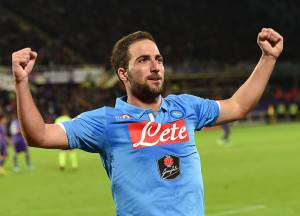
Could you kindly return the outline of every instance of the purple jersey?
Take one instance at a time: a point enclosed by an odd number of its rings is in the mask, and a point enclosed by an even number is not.
[[[20,131],[20,125],[18,120],[16,119],[15,119],[11,122],[10,131],[12,136],[12,140],[15,151],[18,152],[26,151],[27,150],[27,146],[24,140]]]
[[[6,134],[6,130],[5,125],[2,125],[1,123],[0,128],[0,156],[7,156],[7,145]]]

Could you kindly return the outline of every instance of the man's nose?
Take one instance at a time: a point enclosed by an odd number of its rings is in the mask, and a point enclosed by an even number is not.
[[[154,59],[155,60],[151,60],[151,64],[150,69],[151,72],[158,73],[160,70],[160,66],[158,62]]]

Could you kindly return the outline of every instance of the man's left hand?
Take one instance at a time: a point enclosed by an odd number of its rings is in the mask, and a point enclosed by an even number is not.
[[[263,28],[260,33],[259,33],[257,38],[257,42],[262,51],[263,55],[271,56],[275,58],[276,59],[279,57],[283,49],[283,37],[278,33],[272,29],[270,28]]]

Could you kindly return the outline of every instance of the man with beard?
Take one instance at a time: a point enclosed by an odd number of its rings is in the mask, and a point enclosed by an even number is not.
[[[271,29],[264,28],[258,35],[257,41],[262,51],[262,55],[256,67],[249,78],[236,92],[230,99],[217,101],[205,99],[190,95],[171,95],[165,98],[161,96],[164,80],[164,68],[162,56],[152,36],[146,32],[136,32],[121,39],[114,46],[111,59],[112,65],[126,88],[127,96],[117,98],[115,107],[104,107],[83,113],[73,120],[59,124],[45,124],[35,105],[28,87],[28,76],[32,70],[38,54],[28,47],[12,54],[12,64],[16,85],[18,112],[24,134],[29,143],[33,146],[44,148],[53,148],[68,149],[79,148],[86,151],[100,153],[103,164],[111,181],[113,197],[115,202],[117,215],[128,216],[147,215],[151,216],[166,215],[195,216],[204,215],[204,202],[202,178],[200,160],[194,140],[194,131],[204,127],[231,121],[243,118],[255,105],[261,96],[283,47],[283,39],[278,33]]]

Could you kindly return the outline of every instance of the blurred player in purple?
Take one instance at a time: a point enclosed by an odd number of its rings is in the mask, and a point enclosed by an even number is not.
[[[230,142],[229,138],[231,130],[230,127],[229,123],[225,123],[221,125],[221,126],[223,130],[223,134],[221,138],[219,139],[218,143],[221,144],[230,144]]]
[[[222,127],[223,132],[222,136],[217,140],[218,145],[229,144],[229,138],[231,130],[230,127],[229,123],[228,122],[226,123],[221,124],[221,129]],[[222,100],[224,98],[220,95],[218,95],[214,97],[216,98],[214,99],[218,100]]]
[[[6,173],[5,168],[4,170],[4,165],[8,155],[7,152],[7,144],[6,127],[6,118],[0,109],[0,175],[5,175]]]
[[[19,164],[18,161],[18,155],[24,151],[25,157],[26,166],[28,170],[32,170],[31,162],[30,161],[30,157],[27,144],[25,142],[21,133],[21,129],[20,126],[18,119],[14,116],[14,117],[11,122],[10,129],[11,134],[12,138],[12,142],[14,149],[15,155],[14,153],[13,161],[13,165],[14,165],[13,169],[15,172],[19,172],[20,170]]]

